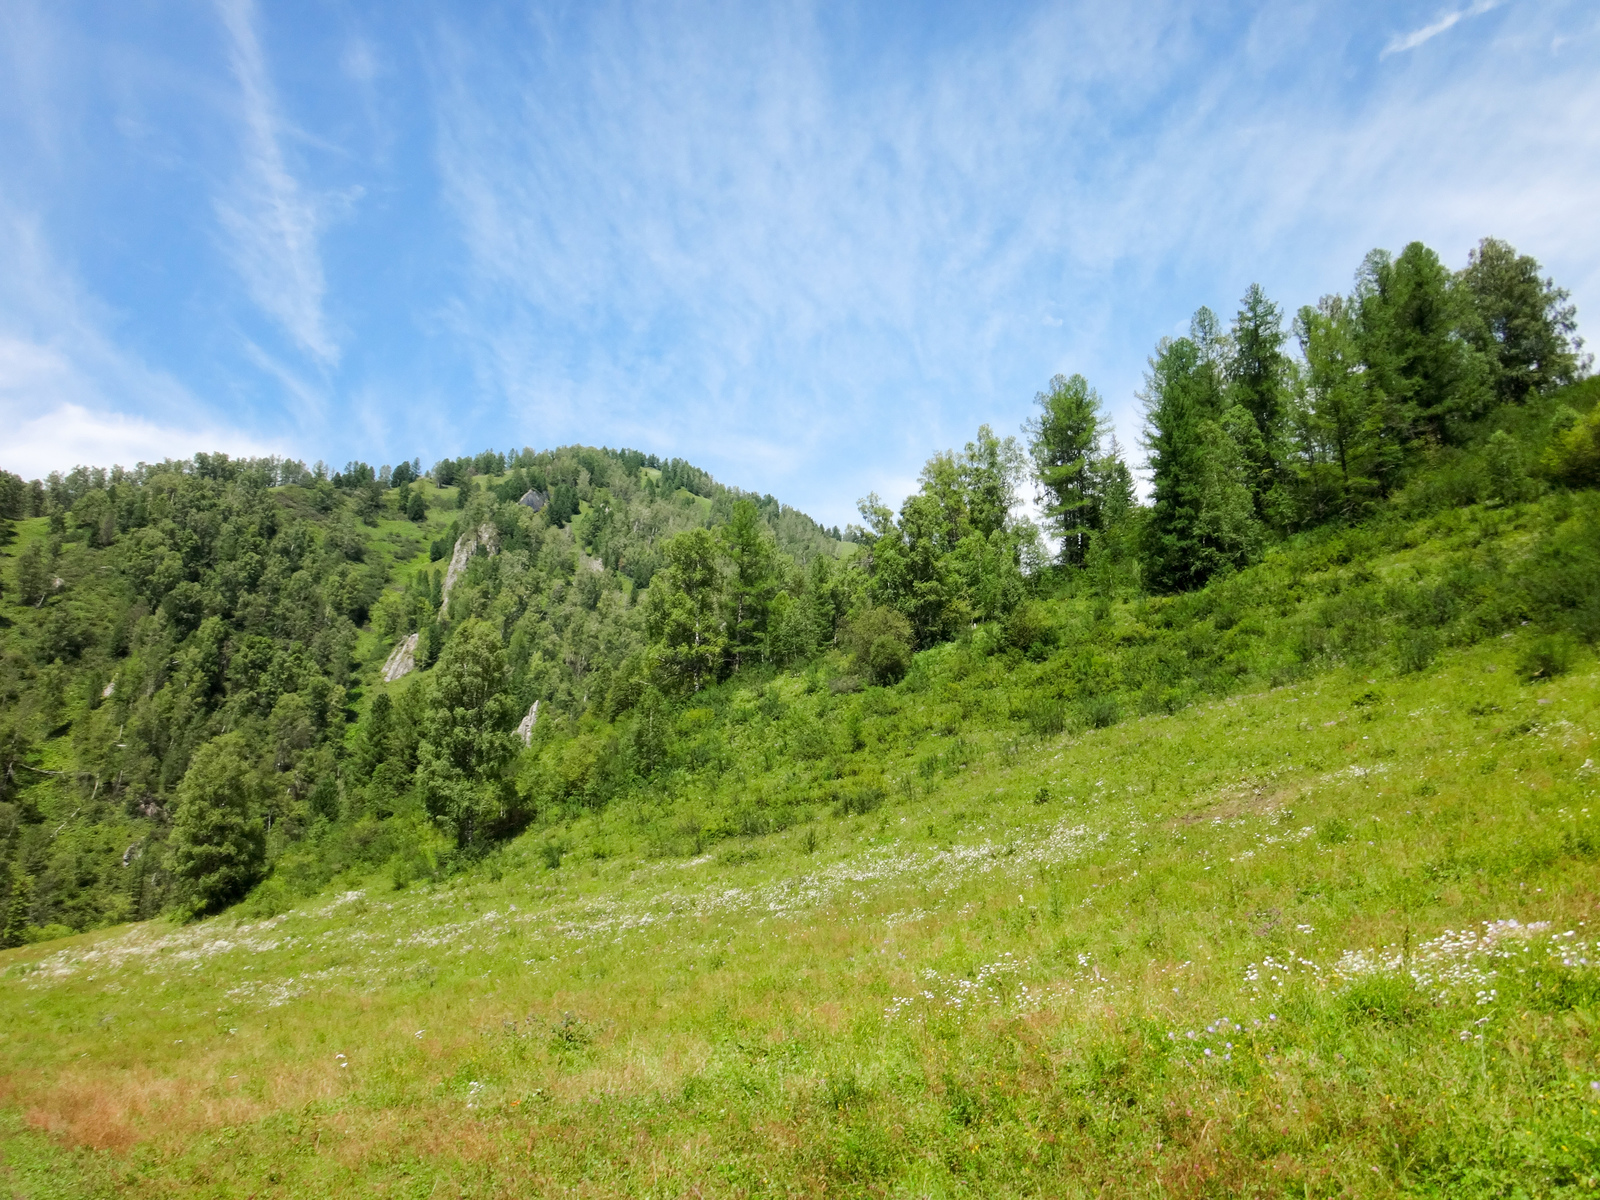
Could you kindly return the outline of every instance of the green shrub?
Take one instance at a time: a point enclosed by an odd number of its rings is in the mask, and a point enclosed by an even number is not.
[[[1396,648],[1397,667],[1403,673],[1416,673],[1426,670],[1435,660],[1438,650],[1438,636],[1431,630],[1408,630],[1397,639]]]
[[[1024,718],[1033,734],[1044,737],[1060,735],[1065,729],[1067,721],[1067,706],[1063,701],[1050,697],[1036,697],[1025,709]]]
[[[1600,485],[1600,404],[1581,417],[1568,417],[1565,423],[1567,427],[1556,435],[1548,447],[1542,466],[1546,473],[1559,481],[1574,487],[1590,487]]]
[[[1116,724],[1121,720],[1121,710],[1115,695],[1098,695],[1088,699],[1083,706],[1083,717],[1087,726],[1098,729],[1107,728]]]
[[[893,636],[881,636],[873,642],[867,655],[867,665],[874,681],[881,685],[891,685],[900,681],[907,672],[911,656],[908,642]]]
[[[836,786],[833,791],[836,815],[865,815],[881,808],[887,797],[887,790],[881,777],[874,775],[846,781]]]
[[[898,683],[906,674],[911,663],[912,629],[906,618],[893,609],[876,605],[861,611],[849,622],[844,632],[844,643],[851,651],[859,667],[879,685]]]
[[[1567,673],[1573,664],[1577,648],[1573,639],[1568,635],[1559,633],[1537,636],[1527,644],[1519,658],[1519,668],[1524,678],[1530,681],[1551,678]]]

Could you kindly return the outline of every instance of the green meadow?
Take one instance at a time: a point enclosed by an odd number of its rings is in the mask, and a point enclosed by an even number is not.
[[[1017,438],[983,425],[963,448],[934,453],[899,509],[870,493],[845,529],[643,450],[571,446],[380,466],[214,456],[23,479],[0,470],[0,1182],[13,1197],[1424,1197],[1562,1197],[1600,1193],[1600,822],[1600,663],[1600,397],[1567,294],[1507,244],[1486,238],[1456,272],[1420,243],[1365,257],[1353,293],[1285,314],[1253,286],[1227,329],[1208,308],[1150,357],[1144,399],[1145,497],[1086,378],[1055,376]]]
[[[18,1195],[868,1195],[1579,1195],[1600,1186],[1600,1067],[1593,1042],[1600,954],[1589,928],[1600,871],[1595,802],[1596,674],[1587,655],[1554,679],[1529,678],[1527,641],[1514,635],[1444,652],[1426,671],[1342,668],[1095,728],[973,733],[964,764],[921,770],[941,734],[874,751],[910,765],[869,812],[819,812],[780,831],[664,850],[649,813],[627,803],[530,830],[472,870],[399,888],[391,874],[353,877],[278,915],[114,928],[4,956],[5,1182]],[[804,679],[768,684],[792,704],[805,702]]]

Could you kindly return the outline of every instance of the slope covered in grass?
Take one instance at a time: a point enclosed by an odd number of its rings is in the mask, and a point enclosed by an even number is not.
[[[1597,683],[1591,659],[1530,683],[1525,636],[1443,651],[1425,671],[1335,668],[1294,682],[1097,728],[995,740],[862,812],[803,821],[776,833],[724,839],[696,856],[661,854],[644,815],[621,806],[526,834],[475,871],[398,890],[387,875],[357,881],[274,917],[131,927],[7,953],[3,989],[7,1184],[21,1195],[297,1195],[361,1189],[375,1195],[676,1194],[1587,1194],[1600,1172],[1594,916],[1600,841],[1594,816]]]

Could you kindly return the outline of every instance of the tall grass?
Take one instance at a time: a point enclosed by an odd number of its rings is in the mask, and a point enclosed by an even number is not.
[[[707,837],[720,809],[707,802],[693,837],[639,796],[532,831],[491,860],[435,882],[371,875],[272,918],[131,927],[6,953],[0,977],[5,1163],[13,1190],[36,1195],[528,1195],[1583,1195],[1600,1183],[1600,1069],[1593,1040],[1600,986],[1594,918],[1600,842],[1595,816],[1595,662],[1575,641],[1562,673],[1527,670],[1537,635],[1441,647],[1431,665],[1410,671],[1383,654],[1273,688],[1036,735],[1007,716],[962,724],[956,698],[953,736],[939,713],[886,703],[862,725],[879,772],[842,773],[807,813],[771,832]]]

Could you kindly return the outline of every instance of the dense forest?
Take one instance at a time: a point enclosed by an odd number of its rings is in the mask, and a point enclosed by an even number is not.
[[[1228,323],[1202,307],[1186,335],[1154,347],[1144,389],[1146,501],[1094,389],[1079,375],[1051,379],[1017,436],[982,427],[964,447],[935,455],[898,509],[873,494],[860,502],[861,526],[829,530],[774,499],[725,486],[683,460],[579,446],[342,469],[215,456],[23,479],[0,473],[0,942],[8,946],[168,911],[200,916],[241,900],[269,912],[347,872],[387,871],[396,889],[493,856],[509,837],[539,827],[552,866],[563,857],[562,823],[586,811],[626,805],[661,854],[698,853],[707,842],[878,805],[887,791],[961,766],[965,730],[1054,733],[1293,676],[1329,662],[1384,655],[1420,670],[1442,646],[1533,625],[1529,671],[1557,672],[1575,644],[1600,638],[1600,413],[1569,299],[1529,257],[1489,238],[1454,272],[1422,244],[1366,256],[1351,290],[1287,314],[1253,286]],[[1498,512],[1545,495],[1567,499],[1523,539],[1519,567],[1463,552],[1427,578],[1386,578],[1366,566],[1415,518],[1477,505]],[[1046,527],[1020,516],[1031,489]]]

